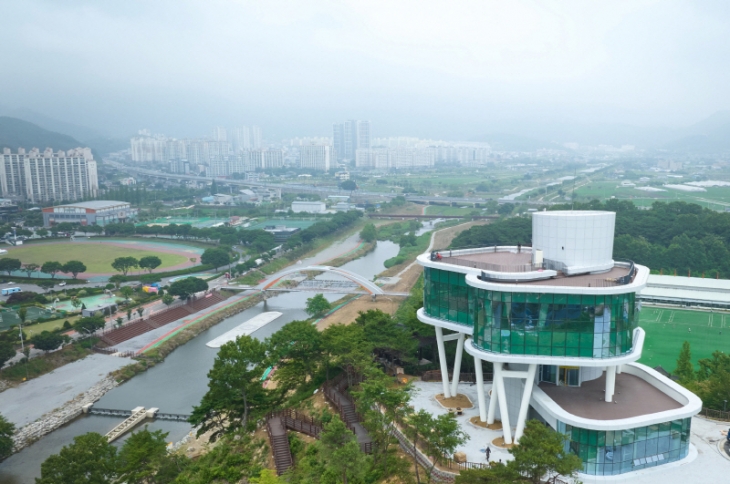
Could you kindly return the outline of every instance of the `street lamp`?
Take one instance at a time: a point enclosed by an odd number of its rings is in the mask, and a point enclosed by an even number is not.
[[[723,411],[726,411],[727,400],[724,400]]]

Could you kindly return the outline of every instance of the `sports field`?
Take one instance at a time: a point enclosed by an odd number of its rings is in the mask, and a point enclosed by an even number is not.
[[[188,260],[192,257],[199,259],[202,249],[178,244],[155,242],[145,240],[83,239],[78,241],[40,243],[8,248],[8,257],[20,259],[22,263],[35,263],[40,265],[48,261],[57,261],[62,263],[72,260],[82,261],[87,267],[86,275],[95,274],[109,274],[117,272],[110,266],[114,258],[131,256],[139,259],[146,256],[158,256],[162,261],[161,266],[157,268],[156,272],[172,268],[176,269],[194,265]],[[25,275],[23,272],[17,275]]]
[[[314,224],[317,220],[308,220],[286,219],[265,219],[267,220],[260,221],[246,228],[251,230],[258,229],[262,229],[267,226],[284,226],[292,228],[296,228],[305,229],[309,227]]]
[[[709,358],[715,350],[730,351],[730,313],[726,312],[697,311],[650,307],[645,306],[641,309],[639,324],[646,332],[646,338],[642,357],[639,362],[652,367],[660,365],[669,372],[673,371],[682,345],[685,340],[690,342],[693,362],[697,368],[697,361],[702,358]]]
[[[228,218],[200,217],[162,217],[148,222],[138,223],[137,226],[145,225],[150,226],[154,225],[165,226],[172,224],[181,225],[190,225],[199,228],[209,228],[215,226],[221,225],[228,222]]]

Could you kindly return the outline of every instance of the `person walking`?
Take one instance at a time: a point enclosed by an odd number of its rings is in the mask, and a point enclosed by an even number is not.
[[[489,463],[491,452],[491,450],[488,444],[486,447],[485,454],[486,452],[486,459]]]

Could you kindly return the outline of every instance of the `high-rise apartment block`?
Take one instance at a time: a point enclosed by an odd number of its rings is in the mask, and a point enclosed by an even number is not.
[[[300,167],[302,168],[323,171],[329,171],[333,163],[332,154],[332,147],[328,145],[307,145],[300,148]]]
[[[338,160],[351,161],[355,160],[357,150],[370,148],[371,144],[370,121],[363,121],[349,120],[342,123],[337,123],[333,125],[333,144],[336,156]]]
[[[249,151],[250,164],[254,171],[256,169],[275,169],[283,167],[283,151],[279,149],[258,149]]]
[[[210,139],[182,139],[168,138],[162,135],[151,135],[148,130],[141,130],[138,136],[130,139],[131,151],[131,158],[133,162],[144,163],[163,162],[167,163],[176,160],[183,160],[193,164],[208,165],[212,160],[251,149],[261,149],[263,145],[261,128],[257,126],[242,126],[230,130],[222,127],[213,128]]]
[[[368,169],[387,170],[392,168],[397,169],[402,169],[422,167],[432,167],[435,163],[435,151],[431,149],[401,148],[374,148],[370,149],[361,149],[356,151],[356,167],[364,169]]]
[[[73,150],[53,152],[49,147],[41,153],[36,147],[27,152],[23,148],[19,148],[17,153],[12,153],[10,149],[4,148],[0,165],[0,188],[4,198],[23,199],[33,203],[57,201],[73,201],[88,197],[95,197],[98,193],[97,165],[89,148],[78,148]]]

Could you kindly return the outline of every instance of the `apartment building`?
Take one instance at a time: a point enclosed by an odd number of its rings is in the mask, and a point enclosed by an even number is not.
[[[95,197],[98,193],[98,183],[97,166],[89,148],[79,148],[71,150],[54,152],[50,147],[42,152],[35,148],[27,152],[23,148],[19,148],[17,153],[12,153],[10,149],[4,148],[2,156],[2,163],[0,163],[0,189],[4,198],[21,199],[35,203],[66,200],[71,201],[89,197]]]
[[[309,145],[300,147],[300,167],[302,168],[328,172],[333,164],[332,153],[332,147],[328,145]]]

